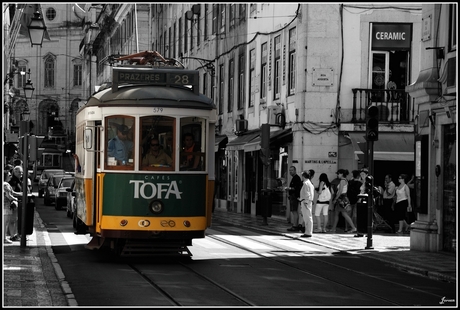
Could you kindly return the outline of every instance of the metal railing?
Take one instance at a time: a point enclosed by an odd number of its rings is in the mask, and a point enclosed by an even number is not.
[[[404,89],[383,89],[379,90],[375,89],[369,89],[356,88],[352,89],[353,95],[352,123],[356,123],[365,122],[367,110],[368,107],[374,105],[379,108],[379,122],[386,123],[394,123],[407,124],[414,121],[414,101]]]

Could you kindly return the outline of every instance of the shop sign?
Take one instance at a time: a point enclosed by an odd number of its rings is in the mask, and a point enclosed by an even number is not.
[[[372,50],[387,50],[408,49],[410,48],[412,37],[411,32],[412,24],[373,24],[372,29]]]

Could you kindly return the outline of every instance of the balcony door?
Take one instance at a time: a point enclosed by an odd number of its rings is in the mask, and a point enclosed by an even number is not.
[[[371,63],[370,68],[371,72],[370,73],[371,78],[369,81],[369,88],[376,90],[382,90],[386,89],[386,85],[388,84],[389,78],[389,57],[390,51],[372,51]]]

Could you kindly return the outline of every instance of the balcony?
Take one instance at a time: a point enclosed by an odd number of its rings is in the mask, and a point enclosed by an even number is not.
[[[379,108],[379,122],[389,124],[412,124],[414,121],[414,101],[404,89],[371,89],[353,88],[353,105],[351,117],[351,123],[364,123],[366,118],[366,112],[368,107],[374,105]]]

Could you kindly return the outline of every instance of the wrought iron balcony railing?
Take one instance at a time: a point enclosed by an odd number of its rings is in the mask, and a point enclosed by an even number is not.
[[[353,95],[352,123],[356,123],[365,122],[367,110],[368,107],[374,105],[379,108],[379,122],[393,124],[395,123],[406,124],[414,122],[414,101],[404,89],[384,89],[380,90],[374,89],[367,89],[355,88],[352,89]]]

